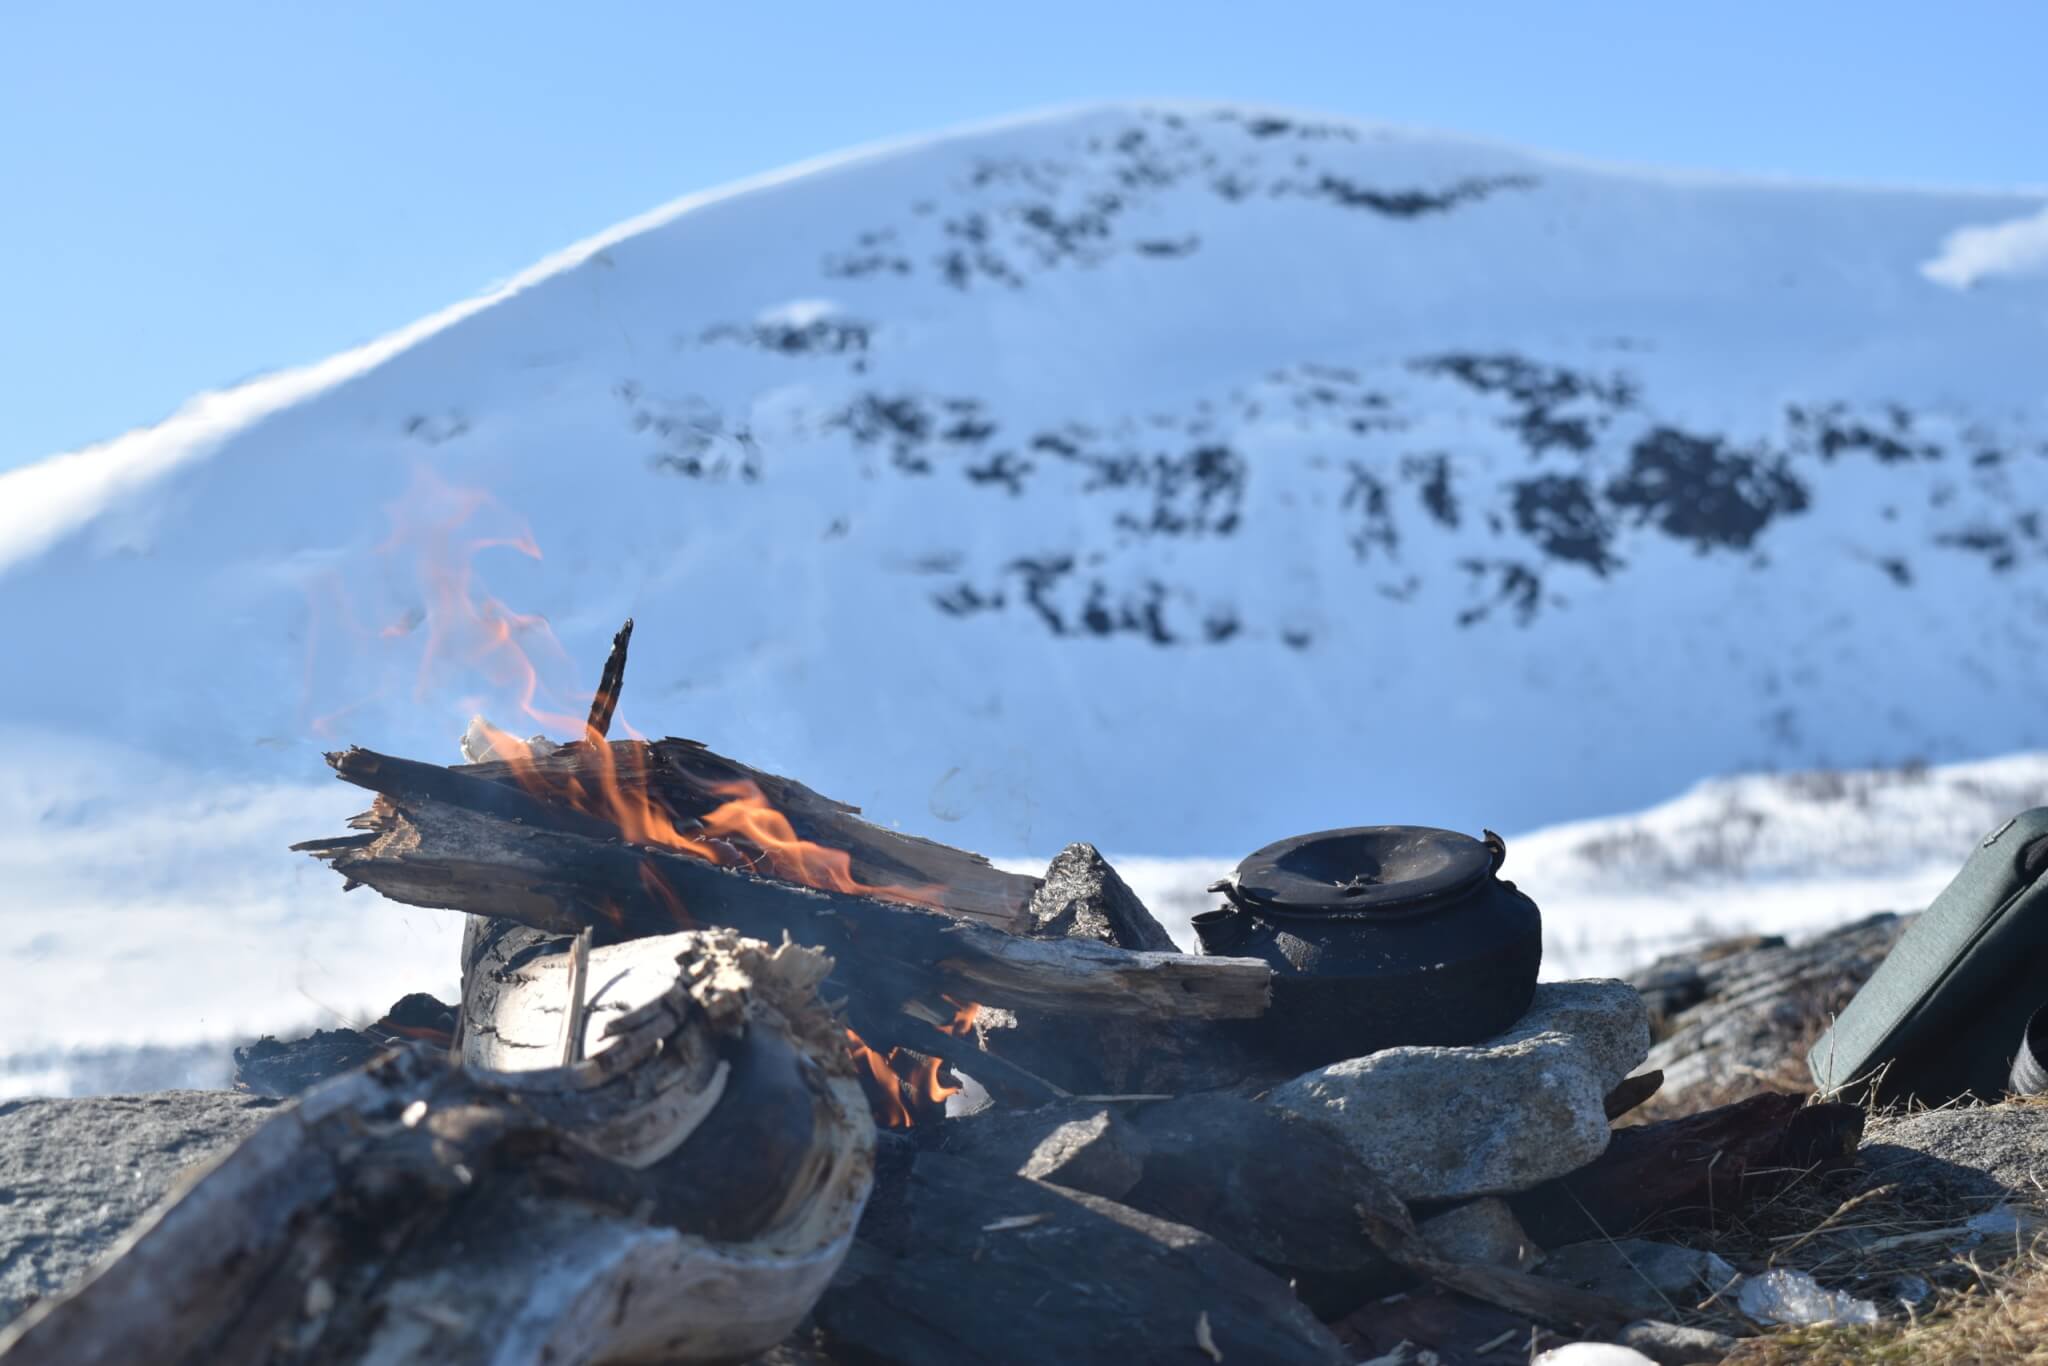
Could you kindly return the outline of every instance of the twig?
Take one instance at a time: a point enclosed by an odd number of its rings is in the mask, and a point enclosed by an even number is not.
[[[586,737],[604,738],[607,734],[623,687],[623,675],[634,623],[629,617],[615,636],[594,697],[586,724]]]
[[[592,929],[586,926],[576,937],[571,948],[569,967],[569,990],[561,1049],[561,1065],[568,1066],[581,1060],[586,1004],[586,990]]]

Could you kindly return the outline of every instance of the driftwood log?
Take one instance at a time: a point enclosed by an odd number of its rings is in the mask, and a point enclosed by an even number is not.
[[[486,731],[484,752],[509,751],[515,758],[490,758],[464,768],[468,774],[574,804],[580,795],[589,808],[603,804],[606,784],[615,782],[622,793],[642,794],[685,835],[698,835],[702,821],[740,796],[754,793],[787,821],[792,837],[845,853],[847,878],[864,886],[900,888],[917,893],[936,909],[1020,934],[1030,928],[1029,902],[1038,880],[995,868],[982,856],[861,820],[859,808],[823,796],[798,781],[760,770],[687,739],[611,742],[608,764],[594,750],[603,737],[595,722],[608,694],[600,691],[585,738],[576,744],[527,743]],[[477,748],[465,737],[465,754]],[[617,687],[608,670],[605,686]]]
[[[639,962],[588,1015],[588,1057],[564,1066],[546,1049],[519,1071],[451,1064],[445,1049],[411,1044],[292,1102],[132,1233],[80,1288],[32,1309],[0,1339],[5,1364],[338,1362],[547,1363],[737,1360],[781,1341],[809,1309],[843,1260],[872,1183],[874,1130],[836,1020],[814,995],[831,964],[813,951],[711,932],[675,938],[666,966]],[[587,1015],[572,997],[557,1003],[557,1024]]]
[[[352,885],[368,885],[398,902],[492,916],[499,923],[471,929],[464,1020],[490,1026],[498,993],[517,980],[526,957],[553,950],[548,937],[594,931],[599,946],[675,931],[679,916],[773,942],[786,936],[829,953],[839,966],[830,990],[845,1001],[854,1027],[872,1044],[902,1043],[944,1056],[974,1075],[974,1067],[929,1023],[971,1003],[1012,1011],[1185,1028],[1190,1022],[1254,1018],[1267,1007],[1271,970],[1262,961],[1128,950],[1091,938],[1033,939],[960,914],[859,891],[822,890],[741,866],[722,866],[685,850],[627,840],[619,823],[522,786],[517,765],[504,763],[445,768],[353,749],[329,757],[339,777],[379,794],[371,810],[351,822],[362,834],[295,846],[331,864]],[[1016,1098],[1095,1093],[1101,1070],[1088,1049],[1065,1035],[1035,1047],[1008,1043],[985,1069]],[[566,745],[534,761],[552,775],[542,793],[597,789],[630,773],[659,774],[667,757],[707,753],[685,741]],[[983,866],[970,855],[915,841],[926,868]],[[1095,1027],[1095,1054],[1118,1047],[1116,1027]],[[502,921],[543,933],[517,936]]]

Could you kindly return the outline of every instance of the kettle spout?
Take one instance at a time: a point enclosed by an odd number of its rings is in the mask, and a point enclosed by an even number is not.
[[[1251,926],[1249,917],[1233,907],[1219,907],[1193,915],[1191,924],[1202,953],[1208,956],[1236,956],[1246,942]]]

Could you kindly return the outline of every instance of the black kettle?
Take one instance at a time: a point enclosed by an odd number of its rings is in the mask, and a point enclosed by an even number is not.
[[[1271,1008],[1250,1030],[1262,1051],[1303,1070],[1403,1044],[1470,1044],[1499,1034],[1527,1011],[1533,996],[1541,957],[1541,917],[1534,901],[1497,875],[1505,859],[1505,843],[1489,830],[1482,841],[1448,830],[1411,826],[1369,826],[1319,832],[1278,841],[1246,857],[1231,876],[1214,885],[1228,904],[1196,915],[1192,924],[1204,954],[1263,958],[1276,969]]]

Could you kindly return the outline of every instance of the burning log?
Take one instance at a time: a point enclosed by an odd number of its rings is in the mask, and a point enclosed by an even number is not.
[[[647,840],[657,833],[648,815],[616,821],[523,787],[514,763],[443,768],[354,749],[329,757],[341,778],[379,793],[373,809],[351,822],[362,834],[296,846],[330,863],[346,879],[408,904],[473,912],[557,936],[594,929],[601,945],[674,931],[677,914],[773,942],[786,935],[833,955],[855,1028],[872,1041],[902,1042],[897,1031],[917,1033],[903,1007],[949,999],[1068,1016],[1109,1017],[1181,1027],[1192,1021],[1256,1017],[1266,1007],[1271,969],[1260,961],[1123,950],[1091,939],[1033,940],[955,913],[953,889],[941,889],[920,905],[891,896],[907,889],[848,881],[855,890],[823,890],[784,878],[817,873],[830,849],[800,855],[802,868],[756,858],[736,839],[722,846],[730,867],[691,848]],[[572,744],[530,762],[551,777],[540,792],[611,792],[617,810],[676,783],[655,779],[675,757],[707,754],[687,742]],[[502,976],[543,941],[488,925],[471,933],[463,1017],[470,1029],[496,1029]],[[1064,1041],[1057,1047],[1005,1051],[1009,1067],[998,1081],[1049,1078],[1052,1092],[1090,1089],[1059,1082],[1076,1057]],[[973,857],[928,845],[925,864],[987,868]]]
[[[0,1340],[6,1366],[183,1359],[227,1363],[389,1360],[492,1363],[740,1359],[780,1341],[805,1314],[844,1258],[872,1182],[874,1132],[832,1016],[814,997],[830,963],[816,953],[715,932],[678,938],[664,970],[648,960],[633,980],[612,984],[587,1060],[514,1072],[448,1064],[444,1051],[410,1046],[293,1102],[147,1222],[77,1291],[34,1308]]]
[[[619,837],[835,891],[871,891],[1021,934],[1030,927],[1029,905],[1037,880],[997,869],[978,855],[860,820],[859,808],[826,798],[797,781],[759,770],[686,739],[606,743],[596,722],[608,719],[601,690],[580,743],[533,746],[479,722],[490,758],[460,771],[525,792],[558,808],[591,818],[604,837]]]

